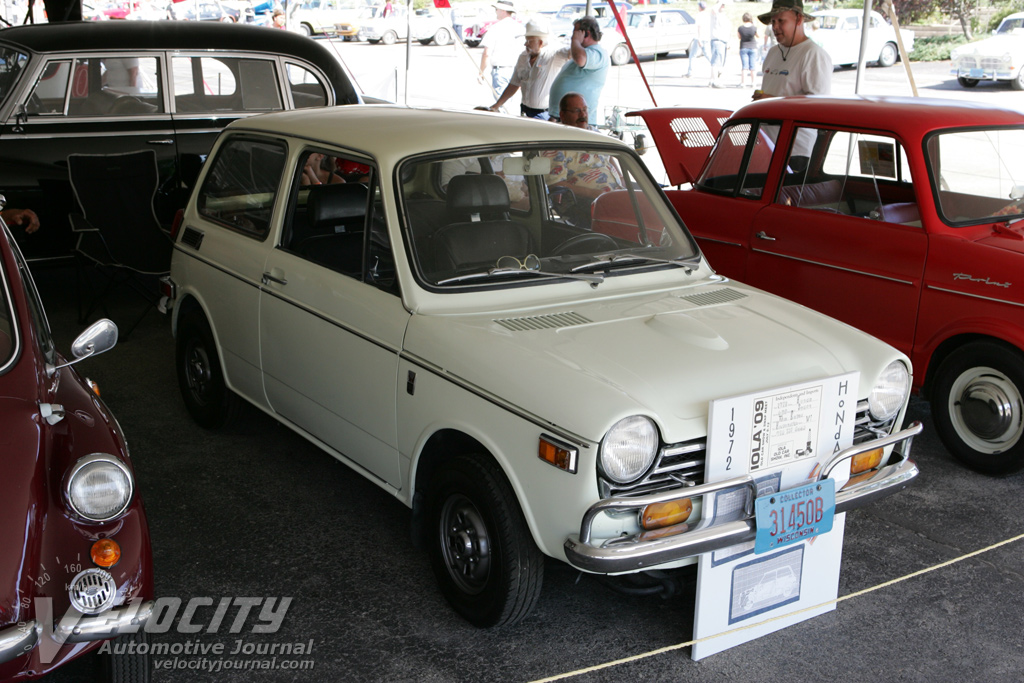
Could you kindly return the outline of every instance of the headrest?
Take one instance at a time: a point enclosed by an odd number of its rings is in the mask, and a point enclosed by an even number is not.
[[[502,213],[508,212],[510,204],[508,188],[501,177],[491,174],[472,175],[459,175],[452,177],[447,188],[447,207],[451,215],[456,216]]]
[[[368,189],[366,185],[358,183],[339,183],[335,184],[313,186],[310,190],[307,202],[307,208],[310,224],[316,228],[323,228],[340,224],[347,219],[365,216],[367,211]]]

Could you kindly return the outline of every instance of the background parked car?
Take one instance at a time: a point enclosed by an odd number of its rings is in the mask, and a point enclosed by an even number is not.
[[[230,23],[253,23],[255,17],[250,7],[243,8],[216,0],[176,0],[168,6],[168,18],[176,20],[199,21],[210,21]]]
[[[353,19],[361,14],[365,9],[374,7],[374,0],[303,0],[290,3],[287,10],[289,28],[299,31],[307,36],[333,33],[336,25]]]
[[[663,58],[674,52],[680,52],[688,55],[691,42],[696,38],[697,32],[695,21],[689,13],[680,9],[633,9],[622,16],[626,24],[627,33],[634,50],[639,57],[654,55]],[[603,21],[601,45],[608,51],[612,64],[621,65],[631,61],[631,55],[614,16],[610,16]]]
[[[552,17],[550,23],[550,31],[552,36],[556,36],[563,41],[567,43],[571,35],[573,22],[587,13],[587,3],[583,2],[564,3],[559,10]],[[590,7],[591,15],[597,17],[599,21],[614,16],[606,3],[592,3]],[[624,19],[633,6],[627,2],[618,2],[617,7],[620,14]]]
[[[334,28],[334,34],[348,41],[355,41],[363,39],[361,34],[362,26],[368,21],[377,17],[381,10],[381,6],[369,6],[360,9],[356,15],[348,20],[337,23]]]
[[[238,118],[273,110],[353,103],[362,101],[340,61],[322,45],[293,33],[250,26],[200,22],[106,21],[19,26],[0,31],[0,60],[7,66],[0,76],[0,159],[0,185],[12,205],[36,210],[46,228],[22,239],[23,250],[31,259],[70,255],[72,238],[66,215],[75,209],[65,160],[72,153],[105,154],[150,149],[156,151],[162,184],[156,200],[157,217],[169,227],[174,211],[183,205],[201,161],[224,125]],[[109,67],[130,64],[135,71],[134,83],[113,83]]]
[[[3,474],[0,478],[0,607],[0,680],[7,681],[38,677],[100,647],[103,641],[125,633],[128,625],[144,626],[153,607],[154,589],[149,530],[141,497],[136,490],[132,463],[121,429],[91,381],[83,379],[55,347],[45,312],[27,266],[7,226],[0,219],[0,426]],[[110,350],[117,341],[117,328],[107,319],[90,326],[70,347],[76,361]],[[117,660],[113,671],[148,677],[149,654],[111,654],[103,656]],[[145,633],[123,636],[144,643]],[[104,680],[126,680],[113,676],[108,665]]]
[[[370,19],[363,24],[360,30],[360,36],[372,44],[381,43],[389,45],[401,40],[406,40],[408,31],[412,30],[412,38],[425,45],[433,42],[438,45],[449,45],[455,38],[447,11],[443,13],[434,8],[416,10],[411,22],[407,22],[405,7],[397,6],[389,16]]]
[[[721,272],[818,310],[875,335],[907,353],[914,363],[914,388],[930,400],[937,431],[953,457],[980,471],[999,475],[1024,468],[1024,291],[1018,284],[1024,265],[1024,114],[957,100],[879,97],[839,99],[814,97],[769,99],[749,104],[732,114],[708,157],[718,126],[731,112],[679,108],[643,112],[673,184],[695,181],[693,189],[670,192],[671,199],[713,265]]]
[[[954,48],[951,53],[952,71],[957,77],[958,83],[964,88],[973,88],[981,81],[1008,81],[1014,90],[1024,90],[1024,11],[1006,16],[991,37]]]
[[[816,18],[815,29],[809,32],[809,37],[826,49],[832,60],[834,66],[849,66],[858,64],[860,51],[863,10],[845,9],[812,12]],[[866,61],[882,67],[890,67],[900,58],[895,28],[883,19],[882,15],[873,11],[870,15],[870,21],[866,51]],[[900,33],[907,55],[913,50],[914,33],[907,29],[901,29]]]

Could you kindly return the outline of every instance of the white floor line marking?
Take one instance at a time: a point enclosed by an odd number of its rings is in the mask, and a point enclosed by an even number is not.
[[[739,627],[719,634],[672,645],[624,658],[532,681],[532,683],[545,683],[562,680],[656,656],[688,647],[696,643],[702,642],[728,634],[744,630],[779,619],[835,604],[854,598],[915,578],[991,551],[1001,547],[1024,539],[1023,533],[980,549],[949,560],[847,595],[758,623]]]

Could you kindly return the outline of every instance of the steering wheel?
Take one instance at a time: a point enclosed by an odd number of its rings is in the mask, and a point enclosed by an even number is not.
[[[574,255],[580,255],[606,249],[618,249],[619,245],[612,237],[603,233],[592,232],[577,235],[563,242],[552,251],[551,256]]]

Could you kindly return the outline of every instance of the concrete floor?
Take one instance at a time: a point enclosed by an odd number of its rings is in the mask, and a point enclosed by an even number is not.
[[[81,364],[79,372],[96,380],[127,435],[151,527],[158,597],[195,598],[292,597],[282,628],[274,635],[252,634],[255,610],[239,633],[228,632],[235,606],[215,633],[155,635],[155,642],[224,647],[224,654],[206,656],[206,666],[269,659],[269,655],[230,656],[237,644],[310,643],[311,653],[277,658],[312,662],[309,670],[244,671],[155,670],[154,681],[414,681],[418,682],[571,680],[580,683],[604,681],[949,681],[1019,681],[1024,667],[1022,589],[1024,554],[1020,540],[990,548],[1024,533],[1024,474],[994,480],[965,470],[953,462],[932,431],[927,404],[914,401],[911,415],[928,426],[915,443],[915,458],[923,472],[910,490],[848,515],[839,594],[844,599],[835,611],[695,663],[689,658],[694,606],[692,589],[675,598],[624,596],[552,559],[548,561],[544,591],[535,612],[517,627],[478,631],[453,614],[437,590],[425,555],[411,546],[406,508],[360,476],[253,408],[229,431],[208,432],[192,424],[177,391],[168,318],[151,312],[130,338],[109,353]],[[74,278],[68,270],[48,269],[36,273],[60,349],[66,352],[79,327],[75,319]],[[93,663],[87,657],[46,678],[52,683],[93,681]],[[127,301],[110,310],[116,322],[129,318],[136,304]],[[179,656],[178,665],[201,666],[202,655]],[[208,625],[211,607],[196,621]]]

